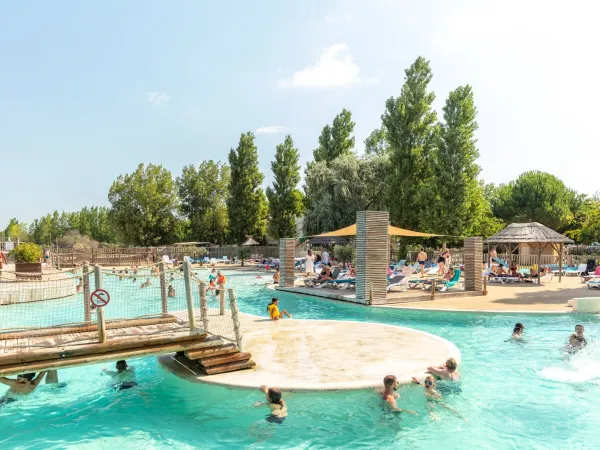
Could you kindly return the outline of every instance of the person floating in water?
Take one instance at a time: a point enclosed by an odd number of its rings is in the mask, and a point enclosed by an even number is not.
[[[424,394],[426,398],[430,416],[433,420],[437,420],[437,416],[434,414],[433,409],[435,405],[439,405],[444,408],[450,411],[458,417],[466,421],[457,411],[442,401],[443,397],[441,393],[436,389],[436,384],[434,376],[427,376],[422,384],[418,379],[414,377],[412,379],[414,383],[424,386]]]
[[[267,310],[270,316],[271,320],[279,320],[284,318],[284,316],[287,316],[288,318],[292,318],[292,315],[288,313],[285,309],[280,312],[278,306],[278,298],[272,298],[271,303],[268,305]]]
[[[511,338],[514,339],[518,339],[522,338],[523,333],[525,328],[523,324],[519,322],[515,324]]]
[[[33,392],[41,382],[45,376],[47,372],[40,372],[36,377],[36,373],[28,373],[16,376],[16,379],[12,379],[5,377],[0,377],[0,383],[7,385],[9,389],[4,396],[0,400],[0,406],[7,403],[10,403],[16,400],[15,397],[27,395]]]
[[[271,410],[271,414],[267,416],[266,421],[269,422],[281,424],[287,416],[288,412],[286,404],[282,397],[282,394],[280,390],[276,388],[270,388],[264,385],[259,389],[266,394],[266,402],[256,402],[255,407],[263,405],[267,405]]]
[[[402,409],[398,407],[397,402],[399,395],[396,391],[399,385],[399,381],[397,380],[396,376],[392,375],[385,376],[383,381],[384,389],[379,392],[380,396],[393,411],[402,412],[407,412],[416,415],[418,414],[415,411]]]
[[[452,381],[460,381],[461,379],[460,374],[457,369],[458,365],[456,360],[453,358],[448,358],[445,364],[440,366],[434,367],[428,367],[427,372],[433,375],[438,377],[443,380]]]
[[[116,362],[116,371],[109,371],[106,369],[104,369],[104,373],[112,377],[116,383],[112,386],[117,390],[124,390],[132,388],[138,385],[135,379],[135,371],[133,367],[129,367],[125,360],[120,360]]]

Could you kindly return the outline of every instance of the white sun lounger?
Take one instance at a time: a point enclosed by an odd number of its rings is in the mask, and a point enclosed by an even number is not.
[[[488,281],[491,282],[495,283],[508,284],[512,284],[517,283],[521,281],[521,279],[517,277],[490,277]]]

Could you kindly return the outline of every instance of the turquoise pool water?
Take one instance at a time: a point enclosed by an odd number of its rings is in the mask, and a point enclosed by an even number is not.
[[[456,343],[464,360],[460,368],[464,380],[458,389],[444,389],[447,403],[467,421],[440,407],[429,414],[420,389],[414,385],[401,388],[399,406],[418,411],[418,417],[388,413],[373,391],[307,394],[283,393],[291,413],[282,425],[265,422],[267,410],[253,407],[255,402],[263,399],[261,393],[188,383],[164,371],[153,358],[131,360],[130,364],[136,367],[139,388],[118,392],[111,390],[109,379],[101,374],[104,364],[60,371],[60,378],[67,386],[56,390],[44,385],[33,395],[0,408],[0,448],[46,449],[73,448],[305,448],[486,448],[597,448],[600,443],[600,344],[600,318],[594,316],[493,314],[429,312],[372,308],[280,293],[280,304],[299,318],[367,321],[407,326],[439,335]],[[229,276],[230,285],[237,289],[241,311],[266,316],[265,307],[273,293],[252,275]],[[590,346],[570,359],[564,359],[563,348],[576,323],[583,323]],[[517,320],[527,326],[523,343],[505,342]],[[0,310],[0,324],[13,314],[3,306]],[[381,352],[395,343],[381,343]]]

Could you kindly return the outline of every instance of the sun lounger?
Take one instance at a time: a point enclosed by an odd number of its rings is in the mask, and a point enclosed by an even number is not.
[[[388,280],[387,291],[389,291],[394,287],[400,286],[404,286],[405,290],[408,285],[408,278],[406,275],[400,274],[401,275],[396,275],[389,278]]]
[[[494,283],[509,284],[519,283],[522,279],[518,277],[502,276],[503,277],[493,276],[488,279],[488,282]]]
[[[305,286],[310,287],[318,288],[322,288],[326,286],[327,282],[332,280],[321,280],[317,277],[318,278],[305,279],[304,282]],[[335,281],[339,275],[342,269],[336,268],[332,272],[331,276]]]
[[[588,289],[600,289],[600,279],[596,280],[593,280],[586,282]]]
[[[327,282],[327,286],[331,288],[336,288],[341,290],[354,288],[356,283],[356,279],[354,278],[337,278],[339,279],[332,280],[328,280]]]
[[[587,264],[583,263],[576,268],[568,268],[564,271],[564,275],[567,276],[574,275],[576,276],[580,276],[587,271]]]
[[[453,277],[449,280],[436,280],[436,289],[442,292],[446,291],[451,288],[456,287],[460,289],[465,286],[460,280],[461,270],[455,269]],[[433,283],[428,280],[423,284],[423,289],[431,289]]]

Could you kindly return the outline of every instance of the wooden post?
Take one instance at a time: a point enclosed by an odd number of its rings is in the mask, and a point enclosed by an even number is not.
[[[200,281],[199,286],[200,303],[201,313],[201,318],[203,325],[204,331],[208,331],[208,311],[206,291],[206,283]]]
[[[485,276],[483,276],[483,295],[487,295],[487,277]]]
[[[97,307],[97,314],[98,330],[99,342],[104,344],[107,340],[106,331],[106,326],[104,316],[104,307]],[[95,289],[102,289],[102,273],[100,265],[96,265],[94,270],[95,278]]]
[[[165,266],[164,261],[161,260],[159,263],[160,289],[161,293],[162,311],[163,316],[168,314],[167,286],[166,281]]]
[[[434,300],[436,291],[436,279],[432,279],[431,283],[432,283],[431,301],[432,300]]]
[[[90,296],[90,285],[89,266],[86,262],[83,267],[83,286],[84,318],[84,322],[87,324],[91,323],[91,319]]]
[[[561,243],[559,245],[559,267],[558,265],[559,271],[559,284],[562,280],[563,258],[564,245],[565,244]]]
[[[196,329],[195,313],[192,295],[192,289],[190,271],[190,265],[189,261],[185,261],[183,265],[184,271],[185,292],[186,296],[188,313],[188,317],[190,330],[195,331]]]
[[[237,296],[232,288],[228,290],[229,295],[230,306],[234,328],[234,331],[238,348],[240,352],[243,352],[243,345],[238,313],[239,313],[237,305]]]

